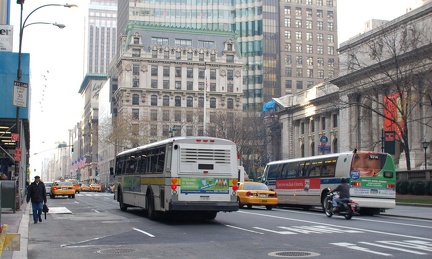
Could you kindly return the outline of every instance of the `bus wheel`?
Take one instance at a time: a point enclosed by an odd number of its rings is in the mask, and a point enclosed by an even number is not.
[[[147,197],[146,202],[147,213],[147,217],[151,220],[155,220],[156,218],[156,211],[155,211],[153,195],[151,194],[150,193]]]
[[[209,211],[208,213],[207,211],[204,215],[204,219],[209,220],[214,220],[216,218],[217,214],[217,212],[213,211]]]
[[[120,210],[122,211],[126,211],[127,209],[127,205],[124,204],[123,201],[122,195],[119,191],[119,200]]]

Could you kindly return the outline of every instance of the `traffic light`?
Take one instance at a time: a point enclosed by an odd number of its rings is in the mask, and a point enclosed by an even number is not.
[[[72,156],[74,153],[74,148],[72,146],[71,151]]]

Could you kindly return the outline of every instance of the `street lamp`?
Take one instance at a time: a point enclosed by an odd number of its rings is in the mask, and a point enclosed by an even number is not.
[[[36,11],[42,8],[52,6],[67,7],[65,8],[77,7],[77,5],[71,4],[48,4],[40,6],[36,8],[27,15],[23,23],[23,10],[24,0],[17,0],[17,4],[21,4],[20,15],[20,20],[19,43],[18,63],[17,74],[17,81],[20,86],[22,75],[21,65],[22,57],[22,43],[24,28],[31,25],[38,24],[51,24],[61,29],[66,26],[62,24],[53,23],[37,22],[26,24],[30,16]],[[19,123],[20,115],[20,105],[17,105],[16,112],[16,124],[17,134],[20,134],[20,127]],[[19,177],[19,165],[17,161],[15,161],[15,174],[18,178],[20,182],[24,180]],[[20,141],[21,135],[16,142],[16,148],[20,148]],[[15,88],[15,83],[14,86]]]
[[[427,168],[427,153],[426,153],[429,143],[428,141],[424,140],[422,143],[423,149],[424,147],[424,151],[425,167],[425,171]]]

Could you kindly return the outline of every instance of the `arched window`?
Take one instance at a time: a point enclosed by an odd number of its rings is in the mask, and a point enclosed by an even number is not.
[[[169,96],[168,95],[164,95],[163,98],[163,106],[169,106]]]
[[[336,137],[333,141],[332,153],[338,153],[338,140]]]
[[[157,106],[157,95],[152,95],[151,98],[151,106]]]
[[[210,108],[216,108],[216,98],[212,97],[211,99],[210,97]]]
[[[193,107],[193,97],[192,96],[188,96],[187,99],[187,107]]]
[[[133,94],[132,99],[132,105],[139,105],[139,95],[137,94]]]
[[[315,144],[313,141],[311,144],[311,156],[315,156]]]
[[[227,101],[227,108],[229,109],[233,109],[234,107],[233,103],[233,99],[232,98],[228,98]]]
[[[175,106],[177,107],[181,107],[181,96],[175,96]]]
[[[203,108],[204,106],[204,97],[199,97],[198,100],[198,106],[199,108]]]

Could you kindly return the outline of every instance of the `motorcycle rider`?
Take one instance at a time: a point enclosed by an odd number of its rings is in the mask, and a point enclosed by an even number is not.
[[[335,188],[332,192],[337,192],[339,193],[339,197],[332,200],[333,208],[333,212],[337,212],[339,210],[338,205],[340,201],[348,200],[350,199],[350,195],[349,190],[350,188],[348,184],[347,183],[346,185],[347,181],[345,178],[341,178],[341,184]]]

